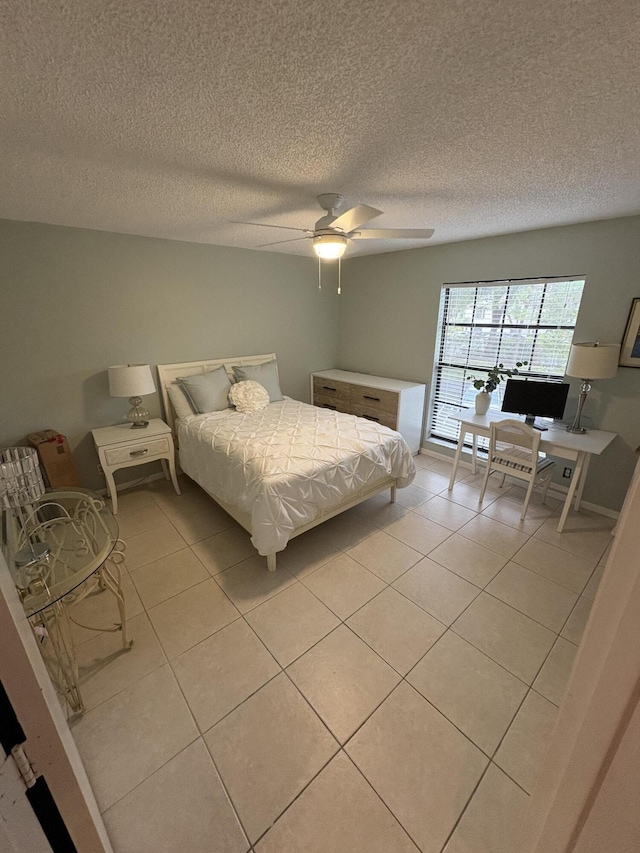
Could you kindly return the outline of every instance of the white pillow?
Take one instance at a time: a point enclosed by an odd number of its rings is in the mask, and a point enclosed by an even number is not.
[[[194,413],[181,387],[178,384],[174,383],[167,387],[169,397],[177,418],[179,419],[188,417]]]
[[[229,400],[239,413],[253,413],[266,408],[270,401],[269,394],[265,387],[253,380],[246,380],[234,384],[229,392]]]

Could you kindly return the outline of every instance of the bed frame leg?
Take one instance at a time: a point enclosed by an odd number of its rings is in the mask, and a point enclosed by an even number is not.
[[[276,553],[272,553],[267,555],[267,565],[268,571],[272,572],[276,572]]]
[[[396,487],[395,485],[390,488],[390,502],[395,504],[396,500]]]

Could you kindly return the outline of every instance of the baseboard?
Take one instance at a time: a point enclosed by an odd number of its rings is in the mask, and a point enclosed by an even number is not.
[[[581,506],[588,510],[609,518],[618,519],[620,512],[582,499]],[[549,487],[548,493],[550,497],[554,498],[563,502],[566,498],[568,487],[552,482]],[[444,453],[440,453],[430,448],[424,446],[419,450],[419,455],[425,455],[442,461],[453,462],[453,456]],[[472,466],[471,462],[463,458],[464,455],[471,456],[471,451],[463,450],[458,465],[463,468],[471,470]],[[512,484],[517,484],[522,482],[514,479]],[[482,459],[478,460],[482,463]]]

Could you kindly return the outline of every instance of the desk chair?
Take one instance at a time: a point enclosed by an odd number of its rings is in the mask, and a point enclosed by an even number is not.
[[[495,472],[502,473],[501,488],[504,484],[507,474],[527,482],[528,486],[520,521],[524,521],[532,492],[535,485],[542,486],[543,503],[545,503],[547,492],[555,464],[552,460],[539,456],[540,432],[520,421],[507,419],[490,424],[490,439],[487,463],[479,502],[482,504],[490,474]]]

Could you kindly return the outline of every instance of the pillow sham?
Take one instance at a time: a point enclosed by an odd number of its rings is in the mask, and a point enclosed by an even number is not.
[[[176,415],[179,419],[187,417],[194,413],[188,400],[180,386],[173,382],[167,389],[170,400]]]
[[[277,366],[277,361],[274,359],[269,361],[254,365],[236,365],[231,368],[236,382],[251,380],[261,384],[268,392],[270,402],[275,402],[283,400],[283,396],[279,384]]]
[[[239,413],[251,413],[259,411],[265,408],[269,403],[269,393],[260,383],[250,380],[244,380],[234,384],[231,388],[228,396],[230,401]]]
[[[176,381],[184,392],[194,413],[201,414],[214,411],[220,411],[229,407],[228,400],[228,394],[232,384],[223,365],[213,370],[208,372],[187,377],[179,377]]]

